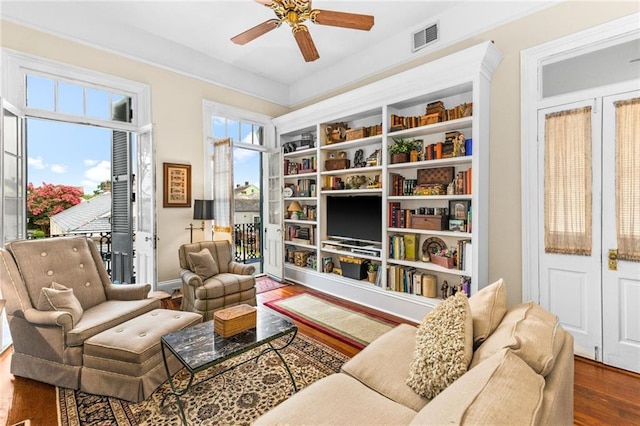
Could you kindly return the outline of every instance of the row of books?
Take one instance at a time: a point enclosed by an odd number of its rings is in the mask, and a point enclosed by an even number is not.
[[[286,236],[286,240],[291,242],[314,245],[315,243],[315,227],[308,227],[291,224],[287,224],[285,228]]]
[[[304,179],[298,179],[297,184],[292,184],[288,183],[284,186],[291,188],[293,192],[292,197],[316,197],[316,183],[315,179]]]
[[[399,174],[393,173],[391,176],[391,196],[406,196],[413,195],[414,190],[417,185],[417,179],[408,179]]]
[[[287,159],[284,160],[284,175],[293,175],[305,173],[311,173],[317,171],[317,160],[315,156],[307,158],[303,158],[298,162]]]
[[[414,234],[397,234],[389,237],[389,256],[391,259],[417,261],[418,259],[418,235]]]
[[[433,275],[416,269],[416,268],[397,265],[390,265],[388,269],[387,286],[389,290],[418,295],[433,297],[437,297],[437,289],[435,294],[433,294],[433,288],[429,288],[430,285],[433,286],[432,281],[435,277],[437,284],[437,278]]]
[[[468,169],[463,171],[459,171],[456,175],[453,182],[454,186],[454,195],[468,194],[472,194],[472,169],[470,166]]]
[[[464,239],[462,240],[458,240],[457,247],[457,254],[458,258],[457,261],[458,269],[466,271],[467,273],[471,273],[472,267],[472,241],[469,239]]]

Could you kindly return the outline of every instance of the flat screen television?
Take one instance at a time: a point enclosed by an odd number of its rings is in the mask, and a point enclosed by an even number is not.
[[[327,236],[370,241],[382,243],[382,200],[380,196],[374,196],[364,195],[362,196],[327,196],[326,211]]]

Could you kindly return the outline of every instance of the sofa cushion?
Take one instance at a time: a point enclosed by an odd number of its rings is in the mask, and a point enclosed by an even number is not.
[[[217,264],[213,257],[208,249],[205,248],[200,251],[196,253],[188,253],[188,257],[191,267],[192,271],[201,277],[203,281],[219,273],[219,269]]]
[[[383,396],[367,387],[355,379],[345,374],[335,373],[316,382],[287,399],[255,421],[252,425],[341,425],[408,424],[415,416],[416,412]]]
[[[36,309],[43,311],[65,311],[70,313],[72,317],[72,326],[75,326],[81,318],[83,313],[83,309],[80,303],[73,293],[73,289],[68,288],[60,283],[52,282],[51,287],[43,287],[36,304]]]
[[[441,393],[419,412],[410,424],[413,425],[438,424],[525,425],[540,424],[541,409],[545,380],[509,349],[502,349],[476,367],[470,370]]]
[[[413,410],[418,411],[426,405],[429,400],[417,394],[407,385],[406,380],[409,374],[409,368],[412,360],[416,342],[416,327],[408,324],[401,324],[380,336],[342,366],[342,371],[358,380],[368,387],[388,398]]]
[[[546,376],[552,369],[557,355],[563,345],[563,336],[559,334],[558,328],[559,326],[557,317],[533,302],[528,302],[516,306],[507,311],[502,321],[496,329],[475,352],[470,368],[473,368],[503,348],[510,348],[519,356],[537,373]]]
[[[477,347],[494,331],[506,313],[507,305],[506,291],[503,280],[499,279],[498,281],[482,289],[469,298],[469,302],[473,318],[474,347]]]
[[[459,292],[440,304],[424,318],[416,333],[416,346],[408,377],[407,383],[416,393],[427,398],[433,398],[467,371],[467,367],[472,358],[473,340],[472,317],[467,297],[464,292]]]

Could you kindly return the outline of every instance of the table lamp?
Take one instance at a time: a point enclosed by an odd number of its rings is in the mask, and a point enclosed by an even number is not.
[[[202,221],[200,228],[194,228],[192,222],[189,226],[190,233],[190,239],[193,243],[193,229],[199,229],[204,231],[205,228],[204,223],[205,220],[214,220],[214,200],[203,200],[195,199],[194,202],[194,206],[193,219],[200,220]]]
[[[302,211],[302,208],[298,201],[294,201],[289,204],[289,205],[287,209],[288,212],[290,212],[290,218],[293,219],[299,219],[299,212]]]

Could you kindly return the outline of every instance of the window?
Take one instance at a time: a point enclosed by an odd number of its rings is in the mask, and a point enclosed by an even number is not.
[[[229,138],[235,143],[243,143],[253,145],[263,145],[263,128],[262,126],[246,122],[234,120],[217,116],[213,116],[213,137],[218,139]]]

